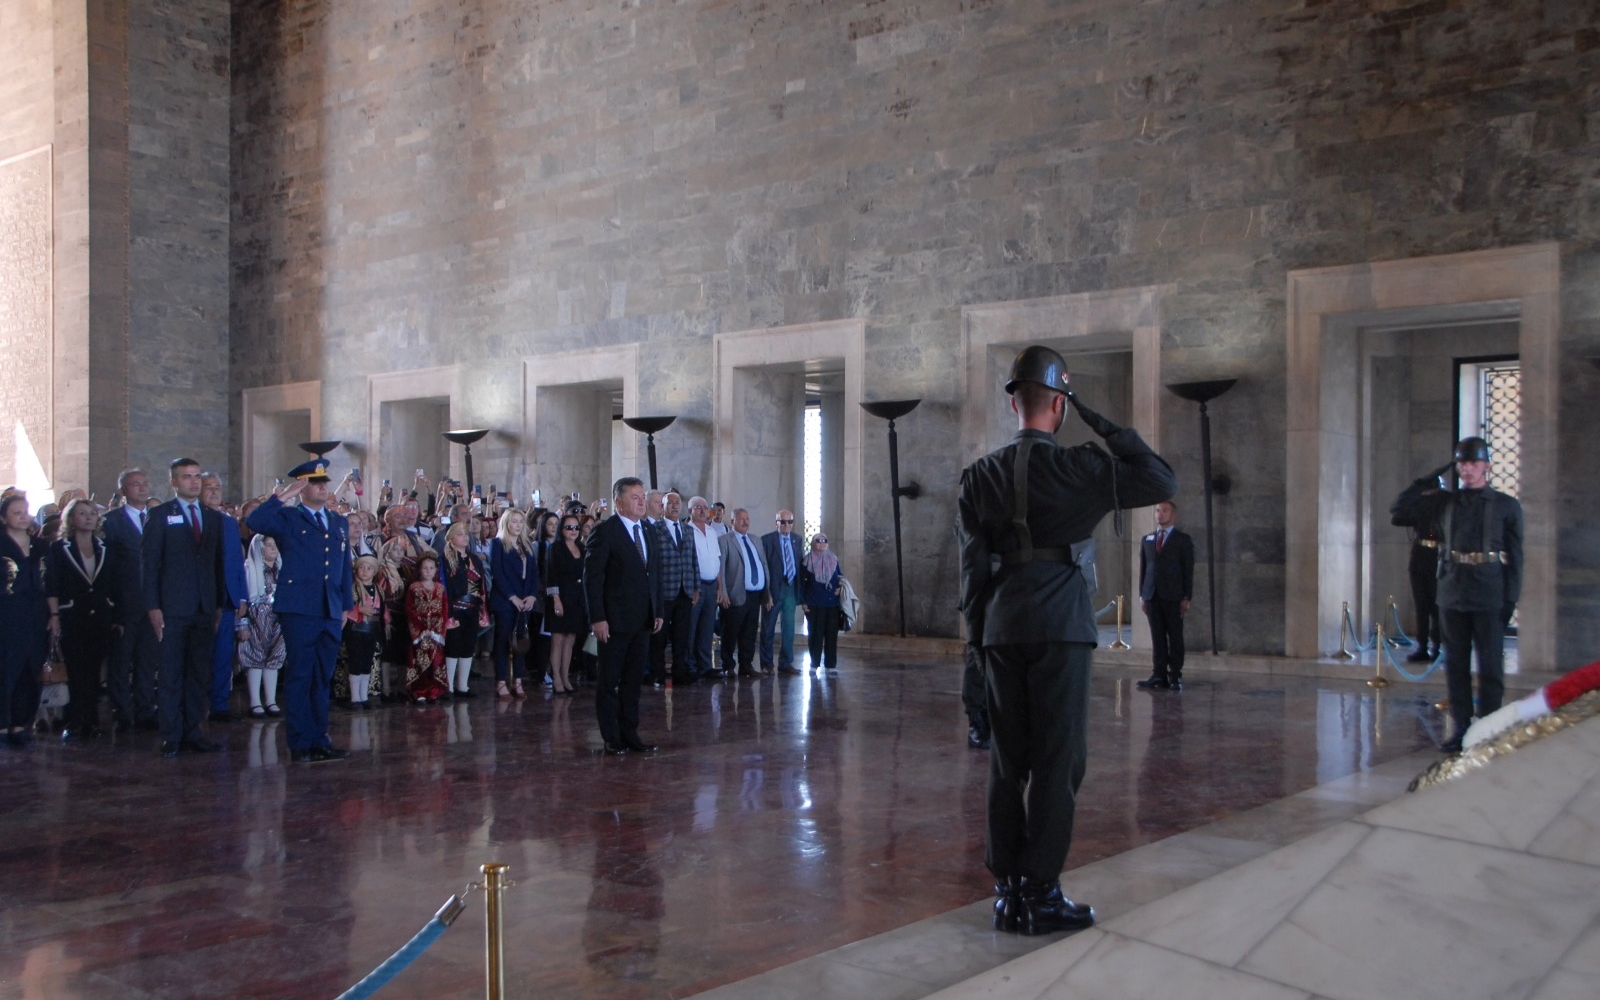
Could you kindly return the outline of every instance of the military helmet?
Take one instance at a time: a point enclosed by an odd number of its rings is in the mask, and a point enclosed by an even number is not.
[[[1005,389],[1008,394],[1014,394],[1018,383],[1028,381],[1040,383],[1050,389],[1064,393],[1069,392],[1069,375],[1066,363],[1060,354],[1048,347],[1033,345],[1020,352],[1013,362]]]
[[[1455,447],[1454,458],[1456,462],[1471,461],[1489,462],[1491,458],[1489,445],[1482,437],[1472,436],[1460,440]]]

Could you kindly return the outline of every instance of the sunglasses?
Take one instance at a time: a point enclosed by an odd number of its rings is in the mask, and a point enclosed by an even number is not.
[[[776,523],[782,525],[791,525],[795,523],[794,519],[776,519]]]
[[[562,527],[562,531],[581,531],[580,526],[576,525],[566,525]]]
[[[823,545],[828,544],[828,540],[824,538],[825,539],[814,539],[812,543],[813,546],[818,545]]]

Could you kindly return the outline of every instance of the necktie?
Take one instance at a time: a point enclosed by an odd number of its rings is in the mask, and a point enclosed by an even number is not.
[[[202,541],[202,531],[200,517],[198,509],[194,504],[191,503],[186,505],[188,512],[194,537],[197,542]]]
[[[327,530],[327,525],[325,520],[323,511],[319,508],[315,513],[315,519],[318,526],[325,534]]]
[[[784,573],[786,582],[792,584],[794,580],[795,571],[792,545],[789,540],[790,536],[780,536],[780,546],[782,550],[784,559]]]
[[[647,562],[647,554],[645,545],[643,539],[640,523],[635,522],[633,526],[633,540],[639,553],[641,560]]]
[[[681,537],[679,533],[679,525],[675,522],[671,522],[671,531],[675,549],[681,545]]]
[[[764,589],[764,581],[760,575],[760,566],[750,542],[749,535],[745,534],[739,536],[747,556],[746,586],[747,590],[757,590]]]
[[[142,509],[139,513],[139,526],[142,534],[142,532],[146,525],[147,511]]]
[[[1161,552],[1164,545],[1167,529],[1162,529],[1157,533],[1156,546],[1156,552]]]

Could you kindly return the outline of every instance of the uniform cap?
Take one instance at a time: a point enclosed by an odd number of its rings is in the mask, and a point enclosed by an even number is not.
[[[1034,345],[1026,348],[1017,355],[1012,365],[1009,378],[1004,387],[1007,394],[1015,394],[1017,384],[1024,381],[1037,382],[1052,390],[1064,393],[1069,392],[1069,375],[1066,363],[1059,353],[1047,347]]]
[[[287,473],[289,478],[314,482],[326,482],[330,480],[327,473],[328,465],[327,459],[319,457],[308,461],[296,466]]]

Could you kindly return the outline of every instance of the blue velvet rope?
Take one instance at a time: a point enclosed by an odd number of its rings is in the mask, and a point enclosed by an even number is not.
[[[409,941],[359,982],[339,996],[336,1000],[364,1000],[404,970],[432,944],[449,926],[465,905],[460,896],[452,896],[450,901]]]

